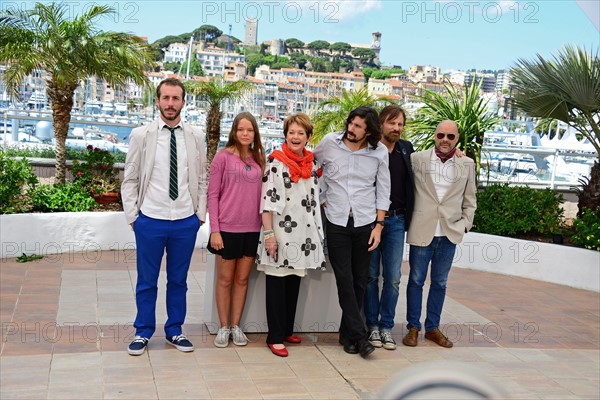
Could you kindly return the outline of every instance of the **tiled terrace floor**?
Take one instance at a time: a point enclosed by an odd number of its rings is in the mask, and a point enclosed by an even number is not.
[[[451,273],[442,327],[455,342],[454,349],[444,349],[423,340],[415,349],[402,346],[406,269],[403,274],[394,336],[399,345],[396,351],[377,349],[369,360],[344,353],[334,333],[304,333],[302,345],[289,346],[290,356],[284,359],[273,356],[265,345],[263,334],[249,335],[251,343],[245,347],[215,348],[202,320],[205,266],[202,252],[195,253],[189,278],[188,316],[184,330],[196,347],[195,352],[184,354],[165,344],[160,325],[144,356],[130,357],[125,350],[133,334],[131,323],[134,317],[135,255],[130,252],[105,251],[101,253],[64,254],[47,257],[42,261],[19,264],[13,258],[0,263],[0,321],[2,325],[0,349],[0,399],[132,398],[137,399],[234,398],[238,399],[285,398],[348,399],[375,398],[393,375],[426,361],[456,361],[478,370],[501,387],[511,398],[556,399],[581,398],[600,398],[600,294],[531,280],[455,268]],[[157,321],[165,322],[164,292],[160,292]]]

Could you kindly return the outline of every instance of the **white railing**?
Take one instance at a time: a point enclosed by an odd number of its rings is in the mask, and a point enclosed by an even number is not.
[[[484,145],[481,156],[481,167],[479,179],[479,183],[484,186],[496,183],[508,183],[512,185],[521,185],[539,188],[547,188],[565,190],[571,190],[582,185],[580,179],[588,177],[594,161],[598,159],[598,153],[538,147],[510,146],[503,147]]]

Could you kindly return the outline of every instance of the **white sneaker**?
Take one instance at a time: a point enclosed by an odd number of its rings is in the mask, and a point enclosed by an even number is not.
[[[247,345],[248,341],[247,337],[239,326],[236,325],[231,328],[231,334],[233,341],[234,344],[238,346],[243,346]]]
[[[389,350],[395,350],[396,348],[396,343],[392,336],[391,331],[381,331],[381,340],[383,348]]]
[[[380,330],[375,329],[370,332],[368,340],[372,346],[379,348],[382,347],[382,342],[380,334]]]
[[[226,327],[220,327],[218,331],[215,338],[214,343],[215,346],[220,348],[224,348],[228,346],[230,334],[230,330]]]

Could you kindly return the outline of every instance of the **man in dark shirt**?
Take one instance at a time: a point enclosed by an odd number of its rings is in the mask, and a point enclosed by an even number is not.
[[[410,159],[410,154],[414,152],[412,144],[408,141],[400,139],[403,131],[406,117],[405,112],[400,106],[391,105],[384,108],[379,115],[382,136],[381,141],[387,148],[389,155],[389,167],[391,179],[391,204],[384,221],[384,228],[382,232],[380,245],[372,252],[365,295],[364,308],[367,326],[369,330],[369,341],[373,346],[393,350],[397,347],[391,333],[394,323],[395,311],[398,300],[405,232],[408,228],[411,219],[414,201],[413,177]],[[380,297],[379,284],[379,278],[381,269],[383,273],[383,286]]]

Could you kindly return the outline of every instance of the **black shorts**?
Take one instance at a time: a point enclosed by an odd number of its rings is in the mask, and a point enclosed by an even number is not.
[[[239,259],[244,256],[251,257],[256,257],[260,234],[260,232],[255,232],[233,233],[221,231],[220,233],[224,244],[224,248],[220,250],[215,250],[210,243],[210,236],[207,246],[207,250],[213,254],[219,255],[224,259],[228,260]]]

